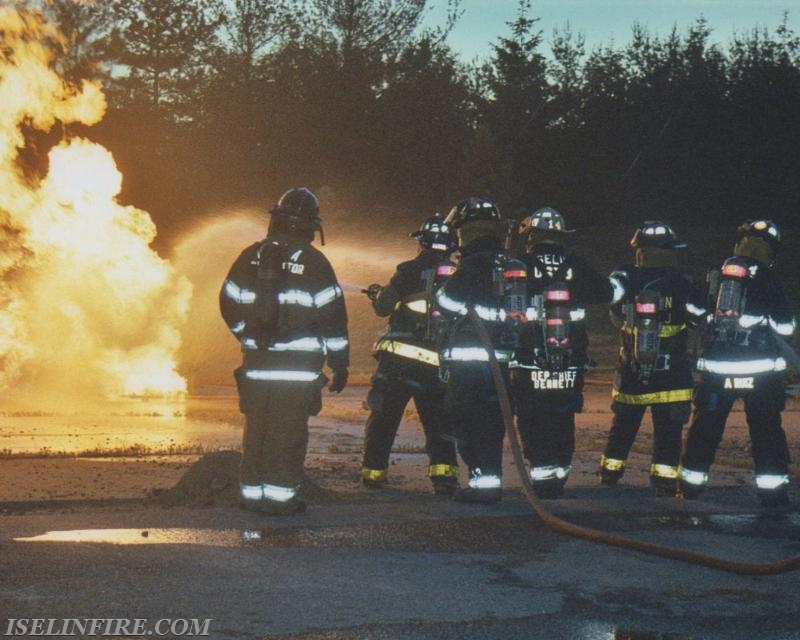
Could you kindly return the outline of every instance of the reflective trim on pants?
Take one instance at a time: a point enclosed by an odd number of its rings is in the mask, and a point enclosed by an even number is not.
[[[459,474],[459,466],[442,464],[433,464],[429,466],[428,473],[429,477],[447,477],[458,478]]]
[[[256,485],[240,484],[240,495],[242,499],[247,500],[259,500],[263,499],[263,491],[261,485]]]
[[[757,474],[755,480],[757,488],[764,490],[773,490],[789,484],[790,480],[789,476],[786,474]]]
[[[534,482],[552,480],[561,480],[566,479],[569,475],[571,470],[571,466],[562,467],[560,466],[544,466],[542,467],[533,467],[530,471],[531,480]]]
[[[468,482],[468,487],[475,489],[498,489],[502,487],[502,481],[500,476],[492,475],[473,475]]]
[[[650,476],[669,479],[676,479],[678,476],[678,468],[679,467],[665,464],[659,464],[653,463],[650,468]]]
[[[604,455],[601,458],[601,468],[605,470],[615,472],[624,470],[626,464],[625,460],[609,458]]]
[[[689,484],[697,486],[703,486],[707,484],[708,480],[708,473],[703,471],[699,471],[688,469],[683,467],[679,467],[678,472],[678,476],[680,480]]]
[[[379,481],[385,479],[387,475],[387,470],[383,469],[371,469],[366,467],[361,469],[361,475],[362,479],[368,480]]]
[[[298,488],[296,487],[284,487],[276,485],[266,484],[262,484],[263,495],[265,499],[280,502],[287,502],[296,496]]]

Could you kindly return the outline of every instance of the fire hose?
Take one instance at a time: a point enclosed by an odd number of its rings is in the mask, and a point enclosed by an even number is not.
[[[700,553],[635,539],[570,523],[555,515],[545,508],[535,493],[526,469],[517,433],[515,428],[511,404],[490,337],[475,309],[469,306],[468,317],[483,347],[487,352],[490,371],[496,390],[505,427],[515,465],[520,477],[524,494],[533,511],[550,527],[555,531],[594,542],[636,551],[743,575],[771,575],[789,572],[800,567],[800,554],[781,561],[770,563],[747,563],[732,561]]]

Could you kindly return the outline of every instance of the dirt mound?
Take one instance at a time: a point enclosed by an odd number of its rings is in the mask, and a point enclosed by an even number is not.
[[[241,461],[241,452],[226,450],[207,454],[198,459],[184,474],[174,487],[159,492],[151,498],[157,504],[168,507],[179,506],[237,506],[239,485],[238,474]],[[322,487],[315,478],[305,475],[301,487],[300,496],[315,503],[333,502],[342,497],[336,492]]]
[[[238,472],[242,454],[237,451],[219,451],[203,455],[187,470],[174,487],[158,493],[153,499],[157,504],[165,506],[215,506],[236,505],[238,501]]]

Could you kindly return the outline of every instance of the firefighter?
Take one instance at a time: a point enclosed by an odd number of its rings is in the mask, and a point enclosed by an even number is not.
[[[475,308],[490,335],[497,359],[505,373],[513,350],[513,336],[508,327],[504,308],[505,288],[505,273],[512,271],[504,252],[504,241],[507,227],[496,204],[488,199],[473,197],[459,202],[450,212],[446,220],[457,230],[461,252],[459,266],[437,294],[438,309],[448,322],[447,333],[441,352],[442,374],[446,382],[445,407],[457,439],[458,451],[468,470],[468,486],[457,489],[453,497],[455,501],[488,504],[499,502],[502,497],[502,455],[504,425],[498,397],[488,364],[489,355],[483,347],[467,315],[469,307]]]
[[[443,407],[444,383],[440,380],[435,318],[433,314],[433,296],[443,281],[455,271],[455,263],[448,258],[458,247],[455,231],[438,215],[425,220],[420,228],[409,235],[419,242],[419,251],[414,259],[399,264],[388,285],[372,284],[366,292],[378,317],[389,317],[388,331],[376,342],[374,355],[379,362],[367,398],[367,404],[371,412],[365,426],[364,453],[361,472],[363,484],[369,488],[381,488],[386,482],[390,453],[406,404],[413,398],[425,435],[429,463],[428,472],[435,494],[451,496],[458,484],[458,469],[454,440],[448,433]]]
[[[746,220],[738,229],[734,256],[725,260],[720,268],[710,271],[708,279],[708,313],[704,331],[701,356],[697,362],[699,378],[694,401],[694,409],[679,470],[679,487],[683,498],[696,499],[707,483],[709,470],[722,437],[727,417],[735,400],[742,397],[751,440],[757,492],[760,503],[767,507],[789,505],[789,455],[786,438],[781,422],[781,412],[785,404],[784,383],[787,362],[781,354],[782,339],[794,333],[795,321],[782,287],[772,269],[781,237],[777,226],[771,219]]]
[[[574,447],[575,413],[583,408],[583,374],[589,362],[587,353],[588,339],[585,325],[586,305],[615,302],[622,294],[622,285],[615,279],[600,275],[581,258],[565,248],[565,238],[572,232],[559,212],[546,206],[524,217],[518,225],[518,241],[524,244],[523,260],[527,273],[527,322],[522,329],[514,359],[510,366],[518,427],[525,456],[529,462],[532,485],[538,497],[547,499],[560,497],[570,472]]]
[[[650,481],[658,496],[674,496],[677,489],[677,474],[682,444],[682,430],[690,414],[693,389],[693,358],[688,354],[689,326],[698,324],[701,300],[692,280],[679,270],[678,250],[686,247],[668,224],[660,221],[646,222],[637,229],[630,243],[635,251],[635,264],[618,266],[612,274],[625,288],[624,298],[610,309],[611,320],[620,331],[621,348],[612,393],[613,419],[606,446],[600,462],[601,483],[613,487],[623,475],[627,458],[648,405],[653,422],[653,446]]]
[[[322,372],[325,362],[332,371],[331,392],[341,392],[348,380],[349,346],[344,298],[331,265],[321,252],[311,245],[318,229],[324,245],[317,197],[307,188],[299,187],[288,190],[270,211],[271,217],[267,237],[245,249],[233,264],[220,292],[221,313],[231,332],[241,343],[243,363],[235,372],[240,408],[245,417],[242,460],[240,470],[240,506],[273,516],[303,512],[306,504],[298,497],[308,439],[308,418],[321,410],[321,391],[328,379]]]

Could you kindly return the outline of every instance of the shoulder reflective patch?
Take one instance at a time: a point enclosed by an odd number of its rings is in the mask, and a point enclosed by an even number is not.
[[[240,304],[251,304],[255,302],[256,296],[255,292],[240,288],[237,284],[230,280],[226,280],[224,287],[225,295],[229,298]]]
[[[702,316],[706,314],[706,309],[698,306],[688,301],[685,305],[687,312],[694,316]]]
[[[613,275],[608,278],[613,290],[611,303],[614,304],[620,301],[624,297],[625,293],[625,288],[621,280]]]
[[[336,285],[325,288],[314,296],[314,302],[315,306],[320,307],[325,306],[325,305],[342,296],[342,289],[337,285]]]
[[[325,343],[326,347],[329,351],[339,351],[343,350],[349,346],[349,340],[345,337],[331,337],[325,339]]]
[[[777,333],[782,336],[789,336],[793,334],[795,330],[796,326],[795,320],[793,319],[789,322],[777,322],[771,318],[769,318],[769,324],[772,329]]]
[[[437,295],[437,301],[440,307],[453,313],[462,314],[460,315],[466,314],[466,304],[458,301],[451,298],[441,291]]]

